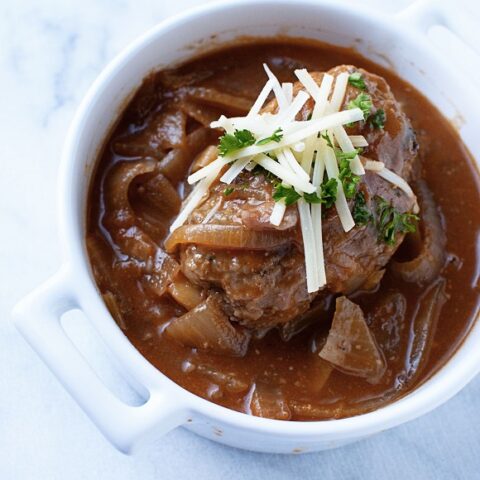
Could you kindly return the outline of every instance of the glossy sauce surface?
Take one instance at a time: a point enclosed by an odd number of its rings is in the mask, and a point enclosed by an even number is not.
[[[478,174],[469,155],[452,127],[422,95],[398,77],[350,51],[312,43],[286,43],[280,42],[238,45],[188,63],[174,71],[160,73],[148,79],[127,109],[105,145],[92,185],[89,201],[87,240],[95,277],[101,292],[116,296],[117,304],[112,312],[132,343],[151,363],[173,380],[191,392],[232,409],[249,413],[253,384],[265,382],[281,388],[295,421],[350,416],[377,408],[410,391],[444,364],[461,343],[477,315],[479,296],[477,243],[480,223]],[[301,67],[313,71],[325,71],[337,65],[352,64],[385,77],[416,131],[422,165],[422,177],[426,180],[441,214],[447,238],[448,261],[438,281],[444,282],[448,300],[443,304],[437,324],[428,333],[420,365],[413,365],[412,346],[415,329],[415,321],[421,300],[435,287],[404,283],[387,271],[377,292],[357,293],[350,297],[362,307],[369,325],[387,360],[387,372],[378,385],[328,368],[316,355],[316,344],[328,333],[335,303],[333,296],[325,299],[314,312],[315,322],[286,342],[275,329],[252,341],[246,356],[240,358],[220,356],[181,346],[163,335],[165,324],[185,311],[167,296],[160,299],[145,289],[138,277],[138,266],[121,252],[104,221],[106,198],[105,180],[114,165],[120,161],[150,157],[161,163],[164,155],[155,153],[159,148],[170,149],[172,145],[144,144],[140,133],[148,127],[154,112],[165,111],[174,116],[185,82],[176,88],[174,79],[188,79],[187,86],[212,88],[253,101],[265,81],[262,65],[266,61],[281,81],[296,81],[292,71]],[[150,222],[150,235],[161,246],[174,215],[165,214],[162,221]],[[154,215],[131,191],[133,209],[143,218]],[[182,177],[174,186],[183,199],[188,188]],[[119,146],[131,134],[139,134],[138,139],[125,148]],[[200,126],[191,118],[186,121],[186,131],[191,133]],[[168,126],[157,138],[168,144]],[[214,134],[206,143],[216,144]],[[212,115],[223,113],[212,108]]]

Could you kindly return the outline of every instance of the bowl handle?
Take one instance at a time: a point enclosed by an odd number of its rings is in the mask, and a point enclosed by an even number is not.
[[[156,436],[165,433],[186,421],[187,412],[176,400],[159,391],[151,391],[148,400],[142,406],[130,406],[122,402],[108,389],[94,372],[69,338],[60,323],[61,315],[68,311],[79,307],[69,283],[69,276],[65,270],[62,270],[16,305],[13,313],[17,328],[104,435],[109,440],[122,452],[129,453],[138,439],[151,432]]]
[[[395,19],[409,29],[413,29],[418,33],[425,37],[426,41],[435,47],[444,59],[454,65],[458,70],[468,74],[469,80],[478,86],[478,71],[480,71],[480,31],[478,27],[480,19],[465,12],[457,3],[450,0],[417,0],[395,15]]]

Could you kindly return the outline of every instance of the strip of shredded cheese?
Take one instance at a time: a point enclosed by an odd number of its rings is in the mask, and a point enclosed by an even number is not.
[[[322,203],[311,204],[311,211],[316,252],[316,257],[318,273],[318,287],[319,289],[325,286],[327,282],[326,277],[323,244],[322,221]],[[312,178],[312,183],[317,189],[318,196],[321,197],[321,185],[323,180],[325,167],[324,160],[324,153],[322,150],[325,146],[325,144],[321,142],[317,142],[317,150]]]
[[[281,223],[283,219],[286,209],[287,208],[285,203],[283,199],[276,202],[272,210],[272,212],[270,218],[270,223],[275,226],[279,226]]]
[[[247,118],[251,118],[259,113],[270,93],[272,91],[273,83],[271,79],[269,79],[264,86],[261,91],[253,105],[247,115]]]
[[[278,104],[279,112],[280,112],[287,107],[288,103],[284,92],[277,78],[271,71],[269,67],[264,62],[263,66],[266,73],[272,83],[272,88],[274,92]]]
[[[293,99],[293,83],[289,82],[285,83],[282,83],[282,88],[283,90],[288,103],[289,104],[291,104]]]
[[[370,171],[379,172],[383,170],[385,166],[383,162],[378,161],[374,161],[367,159],[366,158],[364,167],[365,169]]]
[[[184,224],[188,217],[207,194],[210,186],[217,177],[224,165],[217,165],[217,168],[210,172],[208,176],[202,179],[194,188],[184,203],[179,214],[170,227],[170,232],[172,232]]]
[[[350,135],[349,137],[351,142],[353,146],[357,148],[368,147],[368,142],[364,136],[362,135]]]
[[[220,179],[220,181],[224,183],[229,184],[235,180],[235,179],[242,171],[250,161],[250,157],[246,157],[237,160],[232,164],[228,170],[224,173]]]
[[[307,286],[307,292],[312,293],[318,291],[319,283],[317,265],[317,257],[315,245],[315,240],[313,223],[309,205],[301,197],[297,203],[300,219],[304,248]]]
[[[217,172],[231,161],[231,159],[224,157],[220,157],[204,167],[198,170],[187,178],[187,182],[190,184],[193,184],[204,178],[208,177],[212,172]]]
[[[269,171],[275,175],[283,181],[293,186],[297,190],[306,193],[313,193],[315,190],[315,188],[310,182],[300,178],[296,175],[289,169],[288,169],[264,154],[261,154],[255,157],[255,161],[265,169]]]

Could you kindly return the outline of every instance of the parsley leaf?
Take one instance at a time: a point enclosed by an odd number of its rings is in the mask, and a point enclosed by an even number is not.
[[[223,193],[225,195],[223,196],[228,196],[232,194],[233,193],[235,189],[231,187],[229,187],[225,189]]]
[[[376,129],[383,129],[386,119],[386,115],[384,110],[383,109],[379,109],[368,118],[368,122]]]
[[[224,134],[220,139],[219,148],[219,155],[224,156],[236,150],[250,146],[255,143],[255,139],[252,133],[248,130],[244,129],[245,130],[235,130],[234,134]]]
[[[278,182],[274,187],[273,199],[278,202],[283,199],[286,206],[294,204],[302,196],[292,187],[288,187]]]
[[[343,158],[345,159],[339,159],[339,179],[342,183],[343,188],[346,198],[350,199],[354,198],[356,191],[357,185],[360,181],[360,177],[352,173],[350,166],[350,160]]]
[[[348,79],[348,83],[357,88],[361,90],[366,90],[367,88],[365,82],[361,73],[359,72],[355,72],[351,74],[350,74]]]
[[[334,149],[334,147],[331,140],[329,135],[326,132],[325,134],[321,134],[321,137],[325,140],[327,144],[330,148]]]
[[[361,153],[361,149],[354,149],[354,151],[348,152],[343,152],[341,149],[335,148],[334,151],[337,158],[340,163],[343,160],[353,160],[357,155]]]
[[[264,145],[273,141],[278,143],[279,142],[280,142],[283,137],[282,127],[278,127],[275,131],[270,137],[267,137],[260,140],[255,144],[260,146]]]
[[[332,207],[336,200],[338,183],[335,178],[331,178],[330,180],[324,181],[321,186],[321,203],[324,204],[327,209]]]
[[[362,92],[355,99],[350,101],[347,106],[348,109],[360,108],[362,111],[365,119],[367,119],[373,106],[372,101],[370,95]]]
[[[365,196],[363,192],[358,192],[355,196],[355,201],[352,213],[352,215],[356,225],[361,226],[366,225],[373,220],[373,216],[371,212],[366,208],[366,203]]]
[[[397,233],[410,233],[416,231],[416,223],[419,219],[419,216],[409,213],[401,213],[392,205],[380,196],[376,196],[375,198],[377,206],[377,228],[379,235],[379,239],[386,243],[388,245],[395,245]]]

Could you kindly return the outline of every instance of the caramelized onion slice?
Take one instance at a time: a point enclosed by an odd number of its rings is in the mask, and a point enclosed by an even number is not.
[[[161,160],[159,166],[159,171],[165,175],[169,180],[175,184],[184,179],[188,172],[193,158],[210,145],[218,142],[218,132],[209,128],[198,128],[186,136],[186,143],[183,147],[170,150]]]
[[[291,413],[286,400],[280,388],[275,386],[270,385],[263,382],[256,382],[250,403],[250,408],[252,415],[260,417],[281,420],[289,420],[291,417]]]
[[[171,257],[160,249],[158,248],[153,261],[148,261],[144,270],[145,272],[142,282],[158,296],[163,296],[167,291],[167,289],[174,277],[178,274],[180,267],[178,263]]]
[[[221,109],[215,106],[210,106],[203,104],[203,105],[196,101],[190,101],[184,100],[180,106],[187,115],[195,120],[201,124],[205,127],[209,127],[211,123],[216,120],[220,117],[222,113]]]
[[[197,171],[206,166],[215,160],[218,156],[218,149],[216,146],[210,145],[200,152],[194,161],[191,168],[191,172],[193,173]]]
[[[265,250],[275,248],[290,243],[295,237],[293,230],[265,231],[261,231],[251,230],[243,226],[227,225],[195,224],[197,225],[184,225],[173,232],[165,241],[165,250],[170,253],[175,251],[176,247],[180,244],[192,243],[216,248],[233,249]]]
[[[339,297],[336,301],[336,309],[331,328],[325,345],[320,352],[319,356],[330,363],[337,369],[347,374],[364,378],[373,383],[378,382],[385,372],[386,366],[385,360],[366,322],[362,311],[359,306],[344,297]]]
[[[188,312],[184,315],[173,320],[165,330],[166,334],[180,343],[186,346],[207,350],[220,355],[243,356],[247,351],[250,335],[247,331],[239,327],[233,326],[223,311],[217,296],[211,295],[204,301]]]
[[[232,95],[212,88],[198,87],[187,87],[186,90],[188,96],[196,101],[217,107],[226,112],[232,112],[244,115],[248,112],[252,104],[252,100],[236,95]]]
[[[204,300],[204,291],[200,288],[192,283],[181,273],[179,273],[168,287],[168,291],[175,301],[188,310],[190,310],[194,308]]]
[[[403,262],[392,261],[391,268],[394,273],[405,281],[420,284],[428,284],[436,278],[445,264],[446,256],[445,248],[446,244],[446,236],[442,226],[440,216],[431,193],[424,181],[420,180],[416,183],[416,193],[420,207],[421,217],[421,243],[418,256],[411,261]],[[408,235],[405,240],[408,241]]]
[[[102,296],[107,308],[117,324],[123,331],[127,330],[127,326],[124,320],[123,315],[118,305],[117,299],[113,293],[107,290]]]
[[[448,298],[445,290],[446,286],[446,282],[444,278],[440,278],[437,282],[432,285],[423,296],[420,302],[419,307],[415,316],[413,326],[413,339],[409,351],[407,379],[411,382],[414,377],[418,376],[429,357],[433,342],[435,333],[442,308]]]
[[[215,367],[209,365],[202,364],[194,366],[196,371],[204,375],[214,382],[218,384],[228,392],[237,394],[246,392],[250,386],[245,382],[238,378],[237,374],[232,372],[228,373],[219,370]]]

